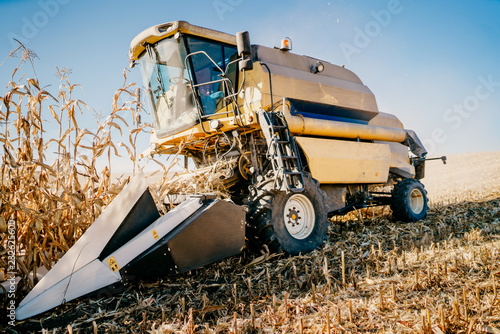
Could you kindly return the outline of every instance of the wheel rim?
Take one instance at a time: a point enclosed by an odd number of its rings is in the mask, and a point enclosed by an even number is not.
[[[418,189],[413,189],[410,194],[410,207],[412,211],[416,214],[417,214],[421,213],[424,208],[425,203],[424,196],[420,190]]]
[[[315,213],[314,208],[310,200],[305,195],[299,194],[294,194],[286,202],[284,213],[284,218],[285,226],[291,236],[297,239],[306,239],[312,232],[315,225]]]

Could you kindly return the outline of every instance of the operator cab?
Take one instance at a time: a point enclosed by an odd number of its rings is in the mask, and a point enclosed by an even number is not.
[[[226,98],[234,93],[237,85],[238,75],[238,51],[236,45],[189,34],[178,30],[175,34],[151,43],[145,42],[140,46],[144,49],[137,58],[141,71],[144,86],[147,90],[152,111],[156,135],[162,137],[174,134],[190,128],[218,111],[225,110],[231,104],[231,100]]]

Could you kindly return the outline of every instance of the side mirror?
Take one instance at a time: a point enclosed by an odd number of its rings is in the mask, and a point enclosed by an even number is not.
[[[238,54],[239,57],[243,57],[248,56],[251,54],[251,48],[250,39],[248,31],[242,31],[244,32],[240,32],[236,33],[236,39]]]
[[[236,33],[236,39],[238,54],[238,56],[242,58],[239,62],[239,71],[248,71],[253,69],[253,63],[250,58],[251,52],[251,48],[250,39],[248,31],[245,31]]]
[[[243,59],[238,62],[239,67],[239,71],[248,71],[253,69],[253,63],[251,59]]]

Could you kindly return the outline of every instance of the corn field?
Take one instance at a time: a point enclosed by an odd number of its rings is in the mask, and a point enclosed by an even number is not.
[[[497,177],[470,186],[465,193],[458,182],[449,193],[432,198],[428,219],[415,223],[393,222],[388,209],[358,211],[332,219],[327,240],[321,249],[308,254],[294,257],[272,254],[265,248],[258,254],[245,250],[241,255],[180,275],[129,283],[119,295],[104,295],[76,300],[33,318],[17,323],[14,332],[59,333],[356,333],[500,333],[500,237],[500,180],[499,165],[494,164],[487,170]],[[4,148],[1,167],[0,230],[0,268],[7,267],[5,245],[7,221],[16,221],[18,275],[20,279],[17,296],[19,302],[36,283],[36,271],[42,267],[49,269],[67,251],[126,184],[127,179],[112,180],[112,159],[125,151],[134,173],[142,168],[136,161],[137,138],[149,125],[136,124],[136,102],[119,103],[121,95],[133,101],[132,84],[125,84],[114,94],[111,114],[93,131],[78,127],[78,117],[89,112],[87,105],[74,97],[79,85],[70,83],[68,70],[57,70],[60,83],[58,92],[47,92],[36,79],[12,79],[2,99],[0,140]],[[158,184],[152,186],[154,197],[163,198],[165,194],[184,190],[203,191],[207,188],[225,196],[221,178],[230,177],[231,161],[227,162],[216,171],[189,173],[175,179],[168,178],[170,167],[156,161],[162,175]],[[59,127],[55,138],[48,137],[44,129],[48,119]],[[32,54],[21,45],[22,62],[32,64]],[[98,170],[98,161],[108,161],[102,169]],[[127,139],[126,143],[112,141],[118,137]],[[484,155],[484,162],[492,161],[492,155]],[[459,164],[450,164],[449,168],[460,168]]]
[[[125,113],[131,113],[131,119],[135,120],[136,109],[131,101],[118,105],[121,94],[132,96],[131,89],[133,84],[124,85],[114,96],[111,113],[93,132],[79,126],[78,119],[91,111],[84,102],[74,97],[76,90],[80,89],[79,85],[71,83],[69,79],[70,69],[57,70],[59,89],[55,94],[43,89],[37,78],[26,78],[23,74],[18,81],[14,81],[23,63],[33,63],[33,52],[21,46],[12,54],[21,57],[21,65],[15,69],[12,79],[8,84],[7,91],[1,99],[0,122],[2,126],[0,138],[3,148],[1,165],[0,230],[2,237],[0,245],[5,246],[7,222],[16,221],[16,237],[18,275],[21,280],[18,286],[18,295],[24,295],[37,283],[36,274],[37,268],[42,267],[49,269],[75,242],[102,211],[119,192],[127,180],[111,182],[111,159],[119,155],[118,148],[124,148],[132,162],[132,169],[137,170],[135,145],[139,132],[148,125],[126,124]],[[0,259],[1,276],[4,277],[7,265],[6,254],[2,251]],[[116,137],[115,132],[128,137],[128,143],[115,142],[112,137]],[[97,159],[109,162],[101,171],[97,169]],[[46,128],[49,123],[52,127],[49,132]]]

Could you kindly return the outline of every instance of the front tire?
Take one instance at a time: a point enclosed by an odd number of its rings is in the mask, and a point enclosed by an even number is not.
[[[427,213],[428,203],[427,193],[422,183],[415,179],[405,179],[394,186],[394,188],[392,192],[391,207],[394,219],[402,221],[410,221],[415,222],[425,218]]]
[[[265,181],[256,186],[248,200],[250,211],[247,215],[247,233],[251,242],[267,245],[270,251],[277,252],[282,251],[291,255],[310,252],[321,246],[326,235],[328,223],[324,192],[320,190],[318,182],[311,178],[309,174],[304,173],[304,191],[300,193],[289,193],[274,190],[272,179]]]

